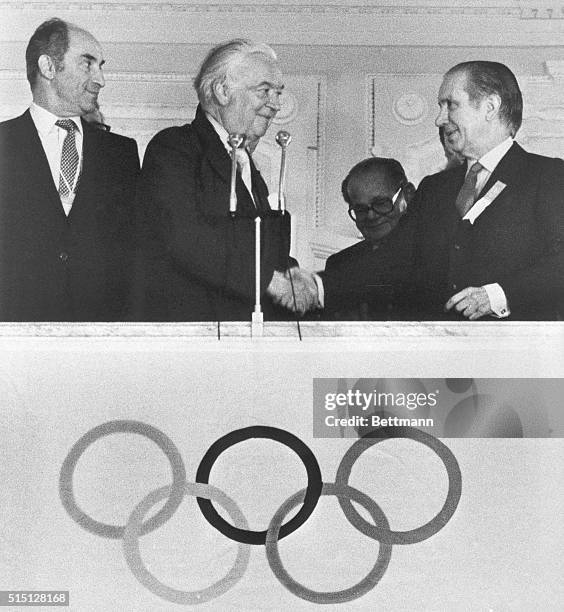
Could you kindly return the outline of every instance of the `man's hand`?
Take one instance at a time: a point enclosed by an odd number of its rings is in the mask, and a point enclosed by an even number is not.
[[[305,314],[307,311],[315,309],[318,305],[318,291],[316,282],[311,272],[295,267],[284,273],[275,271],[272,279],[267,289],[267,293],[275,303],[301,315]]]
[[[445,305],[445,312],[453,309],[461,314],[469,320],[476,320],[484,316],[493,314],[489,298],[485,287],[467,287],[450,298]]]

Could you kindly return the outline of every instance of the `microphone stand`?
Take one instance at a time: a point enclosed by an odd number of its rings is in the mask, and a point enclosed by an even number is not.
[[[281,213],[285,215],[286,209],[286,197],[285,193],[286,171],[286,150],[292,139],[291,135],[287,131],[281,130],[276,134],[275,140],[281,148],[281,161],[279,182],[278,201],[278,208]]]
[[[261,279],[261,218],[259,214],[255,219],[255,306],[252,314],[251,333],[251,337],[262,337],[264,330],[264,322],[263,313],[261,309],[260,293]]]
[[[281,148],[281,159],[278,196],[278,209],[281,215],[287,214],[286,213],[286,155],[287,148],[291,142],[292,138],[291,134],[283,129],[277,132],[275,139],[277,143]],[[290,260],[288,256],[287,272],[289,277],[294,305],[296,308],[296,298],[294,285],[290,269]],[[299,339],[302,340],[302,337],[299,317],[296,310],[295,317]]]
[[[261,309],[260,291],[261,287],[261,219],[259,214],[255,219],[255,304],[251,322],[251,337],[263,337],[264,325],[263,313]],[[234,218],[236,214],[237,201],[236,192],[236,175],[237,167],[236,150],[243,146],[246,138],[244,134],[231,133],[228,138],[228,142],[231,147],[231,157],[232,161],[231,176],[230,209],[231,218]]]

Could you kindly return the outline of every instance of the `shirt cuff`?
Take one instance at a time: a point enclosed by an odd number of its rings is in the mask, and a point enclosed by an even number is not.
[[[506,318],[511,314],[504,291],[498,283],[484,285],[483,287],[486,291],[490,302],[490,306],[494,317],[500,318]]]
[[[322,280],[320,276],[316,273],[312,273],[317,286],[318,294],[318,308],[323,309],[324,307],[324,288]]]

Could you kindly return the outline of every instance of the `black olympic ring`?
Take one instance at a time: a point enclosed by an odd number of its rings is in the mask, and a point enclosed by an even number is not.
[[[385,427],[370,431],[352,445],[345,454],[338,467],[335,480],[335,484],[347,484],[354,464],[361,454],[373,445],[391,438],[408,438],[426,445],[434,451],[444,463],[449,479],[448,493],[443,506],[436,516],[424,525],[408,531],[394,531],[370,524],[357,512],[348,499],[341,497],[337,498],[346,517],[353,526],[364,534],[383,543],[404,545],[418,543],[432,536],[445,526],[454,513],[461,497],[462,485],[461,471],[457,461],[450,449],[432,435],[412,427]]]
[[[297,529],[307,520],[314,510],[322,491],[323,484],[319,465],[313,453],[305,443],[292,434],[284,430],[267,426],[252,426],[230,432],[216,441],[208,450],[199,464],[196,475],[196,482],[208,484],[210,472],[214,463],[221,453],[237,443],[254,438],[264,438],[273,440],[289,447],[300,457],[307,471],[308,483],[303,501],[303,506],[290,521],[281,526],[279,537],[283,538]],[[220,516],[210,501],[197,497],[197,503],[208,522],[226,536],[238,542],[256,545],[265,544],[267,530],[255,531],[236,528]]]
[[[156,529],[168,521],[183,500],[186,476],[185,467],[179,451],[170,438],[164,433],[152,426],[138,421],[128,420],[117,420],[104,423],[90,430],[75,443],[62,464],[59,481],[59,494],[63,505],[68,513],[80,526],[94,534],[104,537],[116,539],[122,538],[126,526],[112,525],[97,521],[80,509],[75,500],[73,488],[73,475],[77,462],[86,448],[99,439],[114,433],[134,433],[147,437],[159,446],[170,462],[173,476],[173,480],[168,500],[158,512],[144,524],[141,533],[146,534]]]
[[[241,579],[248,565],[250,554],[250,547],[238,544],[238,552],[233,566],[225,576],[208,587],[198,591],[182,591],[168,586],[159,581],[146,567],[141,557],[139,546],[139,538],[141,534],[143,520],[148,511],[159,501],[170,495],[170,486],[165,486],[150,493],[139,503],[130,515],[123,537],[123,548],[126,561],[135,577],[149,590],[158,596],[174,603],[183,604],[197,604],[206,602],[225,593]],[[183,494],[213,499],[225,508],[233,520],[240,528],[247,529],[248,525],[243,513],[234,501],[222,491],[211,485],[196,483],[185,483]]]
[[[312,590],[304,586],[291,577],[283,566],[278,549],[278,537],[281,524],[287,513],[301,502],[305,490],[301,490],[286,500],[276,512],[267,530],[266,547],[266,554],[269,565],[278,580],[291,592],[302,599],[319,604],[333,604],[349,602],[362,596],[374,588],[386,571],[391,557],[392,544],[380,543],[377,561],[368,574],[357,584],[341,591],[323,592]],[[383,529],[389,529],[389,523],[384,513],[373,499],[356,489],[347,485],[332,483],[323,483],[321,495],[334,495],[341,499],[353,500],[363,506],[371,515],[376,524],[383,524]]]

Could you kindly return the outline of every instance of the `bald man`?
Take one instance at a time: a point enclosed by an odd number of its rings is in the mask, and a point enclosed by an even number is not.
[[[329,319],[364,320],[398,319],[406,316],[403,301],[404,289],[410,269],[413,240],[413,215],[408,213],[408,205],[414,196],[415,188],[408,180],[400,163],[393,159],[381,158],[369,158],[355,165],[342,183],[343,198],[349,207],[349,215],[363,236],[364,240],[329,257],[322,277],[325,293],[325,317]]]
[[[104,59],[101,46],[91,33],[58,19],[52,19],[40,25],[30,39],[26,52],[27,75],[33,98],[30,108],[21,116],[0,124],[0,321],[114,321],[126,318],[133,260],[132,212],[139,164],[136,141],[89,126],[82,118],[98,108],[98,95],[105,83],[103,72]]]

